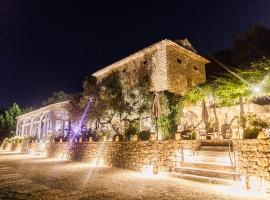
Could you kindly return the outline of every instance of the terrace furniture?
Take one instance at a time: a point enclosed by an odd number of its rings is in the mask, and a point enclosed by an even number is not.
[[[210,139],[213,139],[215,133],[213,131],[212,133],[208,132],[206,131],[208,130],[202,129],[198,131],[199,133],[199,139],[202,140],[200,139],[205,139],[205,140],[209,138],[210,136]]]

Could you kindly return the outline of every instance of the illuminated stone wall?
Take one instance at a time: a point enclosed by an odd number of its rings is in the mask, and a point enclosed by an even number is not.
[[[182,95],[187,89],[201,83],[203,83],[206,81],[205,72],[205,63],[194,58],[182,51],[177,50],[177,48],[173,46],[167,46],[166,50],[166,54],[168,77],[168,87],[171,92]]]
[[[123,78],[130,79],[130,84],[138,79],[138,76],[142,76],[142,73],[137,73],[142,69],[144,73],[149,75],[151,82],[151,90],[158,92],[167,90],[175,93],[181,95],[190,87],[205,82],[205,64],[210,62],[196,53],[191,51],[172,41],[168,40],[163,40],[135,53],[94,73],[98,80],[101,80],[112,73],[113,71],[117,71],[121,73]]]
[[[170,140],[168,141],[162,141],[120,142],[90,142],[76,143],[72,145],[68,143],[47,143],[45,150],[47,156],[57,158],[66,158],[70,160],[74,160],[88,162],[94,165],[103,165],[124,168],[140,171],[146,166],[152,165],[155,172],[162,171],[173,171],[176,166],[180,166],[180,161],[182,161],[182,154],[181,147],[185,148],[184,154],[198,149],[200,145],[200,141],[184,141]],[[35,145],[35,143],[30,145],[30,151],[31,149],[31,145]]]
[[[0,147],[1,150],[12,151],[21,151],[22,147],[22,143],[5,143],[4,141],[1,145],[1,149]]]
[[[258,182],[258,180],[264,182],[269,186],[270,186],[270,139],[267,140],[263,139],[255,139],[251,140],[235,140],[233,141],[234,147],[234,149],[236,153],[236,159],[239,172],[244,175],[249,177],[254,180],[254,177]]]

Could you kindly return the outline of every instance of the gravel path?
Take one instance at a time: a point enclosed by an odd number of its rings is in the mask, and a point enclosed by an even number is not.
[[[172,199],[173,200],[179,199],[188,200],[194,199],[213,200],[221,199],[226,200],[243,200],[266,199],[270,198],[258,192],[247,192],[238,188],[238,187],[214,185],[178,179],[161,177],[160,176],[144,177],[140,174],[132,171],[115,168],[103,167],[92,167],[87,163],[64,161],[54,159],[50,159],[39,156],[27,155],[23,155],[7,152],[0,152],[0,199],[23,199],[27,200],[36,199],[78,199],[82,200],[91,199],[103,200],[110,199],[116,199],[127,200],[132,199],[141,200],[145,199],[158,200]]]

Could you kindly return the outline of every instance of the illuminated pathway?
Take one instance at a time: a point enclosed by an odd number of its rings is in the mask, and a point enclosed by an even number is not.
[[[109,199],[135,199],[140,200],[146,199],[157,200],[168,199],[172,200],[181,199],[189,200],[193,199],[214,200],[220,199],[227,200],[242,200],[267,199],[267,196],[261,196],[256,192],[245,192],[236,187],[227,186],[213,185],[172,178],[166,178],[157,176],[151,177],[144,177],[136,172],[114,168],[102,167],[91,167],[88,163],[84,163],[58,160],[45,158],[39,156],[23,155],[5,152],[0,152],[0,199],[86,199],[98,199],[102,200]]]

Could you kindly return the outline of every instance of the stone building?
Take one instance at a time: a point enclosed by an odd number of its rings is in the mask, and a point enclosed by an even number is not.
[[[188,88],[204,82],[206,81],[205,72],[205,64],[209,63],[209,61],[198,54],[190,44],[187,39],[175,42],[165,39],[133,54],[96,72],[93,75],[99,80],[109,75],[111,72],[116,71],[122,72],[124,76],[131,73],[135,80],[138,75],[139,70],[142,69],[150,76],[152,91],[160,92],[166,90],[176,94],[182,95]]]
[[[92,74],[100,81],[105,77],[115,70],[120,71],[123,77],[131,77],[131,79],[138,79],[140,69],[150,77],[151,90],[157,92],[164,91],[166,90],[179,95],[182,95],[188,88],[204,82],[206,81],[205,72],[205,64],[209,63],[209,61],[198,54],[187,39],[174,42],[170,40],[165,39],[133,54]],[[70,116],[66,108],[67,102],[62,102],[38,109],[29,113],[22,115],[17,118],[17,126],[16,135],[28,135],[39,139],[45,137],[52,132],[58,132],[58,134],[66,134],[72,127]],[[151,123],[151,121],[146,116],[145,121],[147,123]]]

